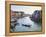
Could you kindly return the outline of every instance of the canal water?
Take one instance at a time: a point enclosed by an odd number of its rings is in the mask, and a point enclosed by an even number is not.
[[[17,20],[17,24],[18,22],[19,24],[15,26],[14,32],[18,32],[29,31],[41,31],[41,25],[33,21],[28,17],[23,17],[25,18],[21,18]],[[26,25],[30,25],[30,27],[22,26],[22,24]]]

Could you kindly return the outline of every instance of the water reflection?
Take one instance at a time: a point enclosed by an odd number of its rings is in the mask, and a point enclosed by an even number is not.
[[[42,18],[41,11],[38,10],[34,11],[34,13],[32,15],[28,14],[24,14],[24,12],[20,11],[22,12],[14,11],[16,12],[11,12],[11,32],[17,32],[30,31],[41,31],[41,22]]]
[[[18,32],[27,31],[41,31],[41,25],[40,25],[37,23],[33,21],[28,17],[23,17],[25,18],[21,18],[17,20],[17,24],[14,29],[14,32]],[[12,24],[13,24],[13,23],[12,22]]]

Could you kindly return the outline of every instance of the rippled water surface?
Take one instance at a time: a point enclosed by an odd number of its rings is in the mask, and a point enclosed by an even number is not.
[[[36,23],[33,21],[28,17],[23,17],[25,18],[21,18],[17,20],[17,23],[19,23],[19,25],[16,25],[14,31],[17,32],[28,31],[41,31],[41,25]],[[30,27],[22,26],[22,24],[26,25],[30,25]]]

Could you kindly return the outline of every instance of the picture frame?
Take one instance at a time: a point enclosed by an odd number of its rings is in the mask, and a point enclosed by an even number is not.
[[[25,2],[13,1],[6,1],[5,4],[5,34],[6,36],[10,36],[21,35],[31,35],[40,34],[44,34],[45,32],[45,4],[43,3],[31,2]],[[20,5],[25,6],[40,6],[42,10],[42,31],[38,32],[39,31],[33,31],[29,32],[31,31],[25,32],[10,32],[10,25],[11,15],[10,17],[11,13],[10,10],[11,12],[11,5],[18,5],[22,6]]]

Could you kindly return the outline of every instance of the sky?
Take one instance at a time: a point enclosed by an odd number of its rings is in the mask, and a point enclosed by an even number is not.
[[[15,5],[11,5],[11,10],[14,11],[22,11],[26,13],[24,14],[31,14],[36,10],[41,10],[41,7],[39,6],[25,6]]]

